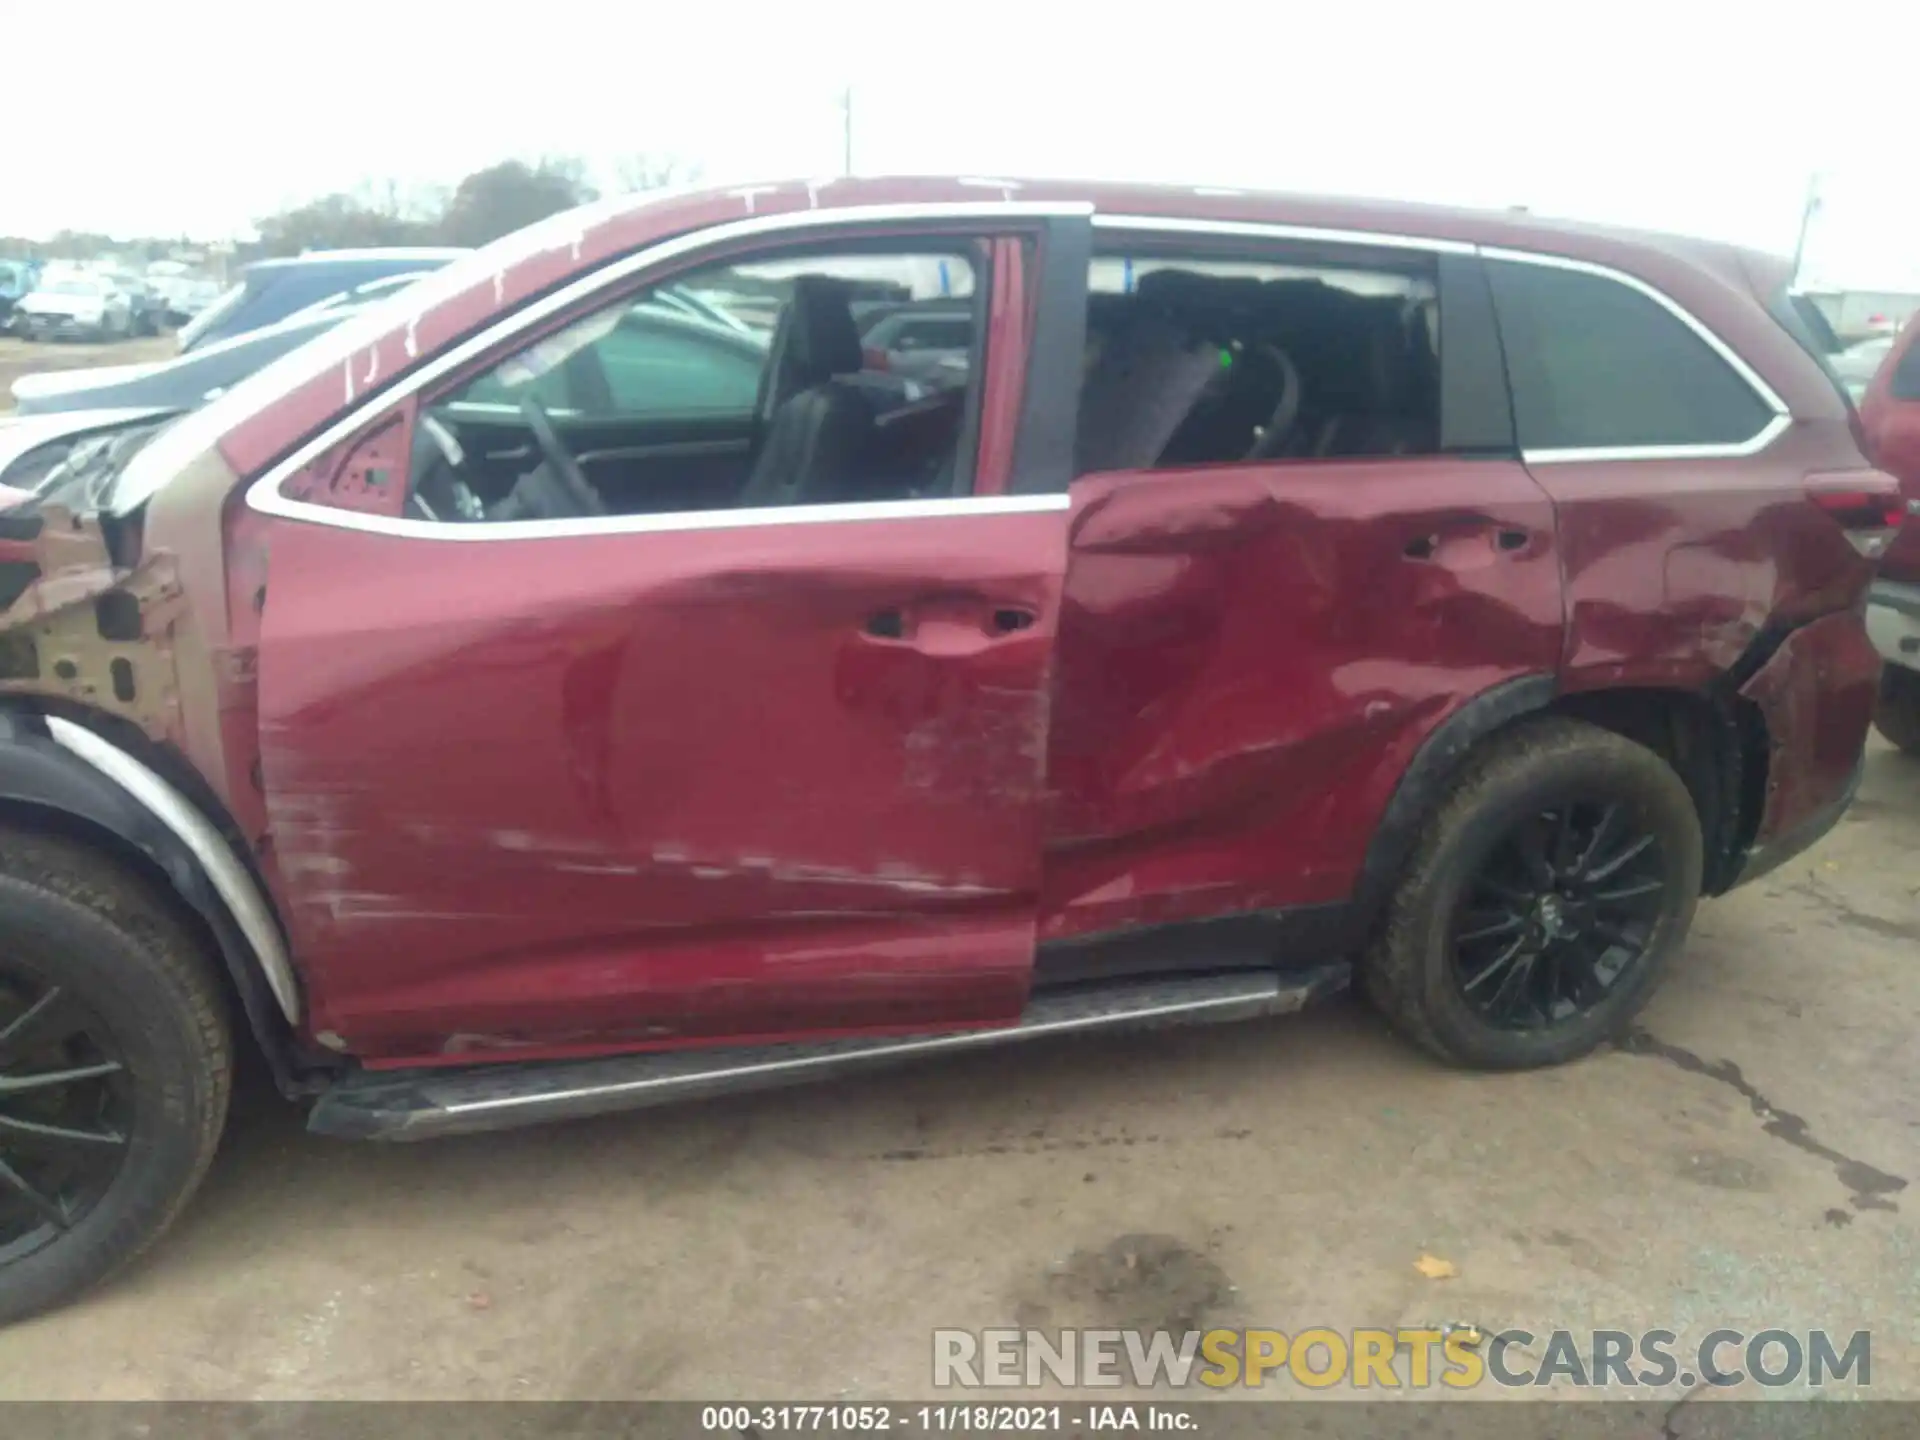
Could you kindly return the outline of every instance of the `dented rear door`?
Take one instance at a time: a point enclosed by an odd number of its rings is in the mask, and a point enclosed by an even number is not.
[[[1028,991],[1040,881],[1039,809],[1062,562],[1064,495],[1007,495],[1004,480],[1025,351],[1018,245],[1000,244],[973,497],[846,507],[814,524],[727,517],[650,531],[465,542],[275,518],[260,656],[260,729],[273,854],[313,998],[313,1027],[374,1062],[539,1055],[652,1044],[998,1023],[1016,1016]]]
[[[1487,289],[1473,256],[1442,252],[1432,264],[1439,304],[1441,454],[1259,460],[1086,474],[1074,482],[1050,764],[1049,855],[1042,942],[1108,942],[1157,926],[1171,951],[1186,933],[1201,945],[1191,964],[1224,963],[1219,934],[1180,928],[1215,917],[1338,921],[1395,788],[1422,742],[1472,698],[1517,678],[1556,674],[1564,624],[1555,506],[1517,457]],[[1260,929],[1262,955],[1288,931]],[[1148,253],[1184,264],[1188,253],[1163,247]],[[1249,246],[1227,253],[1258,260],[1264,253]],[[1128,233],[1112,243],[1149,244]]]

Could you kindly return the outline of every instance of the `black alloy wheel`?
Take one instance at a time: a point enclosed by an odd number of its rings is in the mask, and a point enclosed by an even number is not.
[[[0,828],[0,1326],[67,1302],[125,1265],[163,1234],[194,1192],[214,1154],[226,1113],[233,1059],[226,1002],[205,935],[157,883],[80,840]]]
[[[0,1267],[53,1243],[91,1212],[112,1186],[125,1161],[133,1128],[134,1094],[125,1061],[105,1022],[68,990],[15,963],[0,958]]]
[[[1496,844],[1468,883],[1455,916],[1453,964],[1462,999],[1489,1024],[1510,1029],[1546,1029],[1596,1009],[1646,960],[1665,904],[1667,866],[1659,837],[1616,801],[1577,798],[1527,818]]]
[[[1395,1028],[1422,1047],[1453,1064],[1503,1071],[1564,1063],[1624,1034],[1685,942],[1701,888],[1704,857],[1700,811],[1686,783],[1663,755],[1623,734],[1566,716],[1545,716],[1510,727],[1477,746],[1425,823],[1360,968],[1361,986]]]

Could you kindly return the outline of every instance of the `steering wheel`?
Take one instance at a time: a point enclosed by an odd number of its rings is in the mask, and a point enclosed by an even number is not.
[[[1297,368],[1289,356],[1275,345],[1260,345],[1255,348],[1278,367],[1281,380],[1281,392],[1278,402],[1243,459],[1249,461],[1272,458],[1278,454],[1292,434],[1302,402],[1302,385]]]
[[[604,516],[611,513],[563,443],[543,407],[530,394],[521,399],[519,409],[548,468],[566,494],[576,517]]]

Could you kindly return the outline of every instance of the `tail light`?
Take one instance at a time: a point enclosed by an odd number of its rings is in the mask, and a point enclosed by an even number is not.
[[[1883,555],[1909,513],[1898,479],[1877,469],[1845,472],[1809,475],[1804,484],[1808,499],[1840,527],[1856,550],[1871,559]]]
[[[890,353],[885,348],[871,347],[863,347],[863,368],[874,371],[889,371],[891,367]]]

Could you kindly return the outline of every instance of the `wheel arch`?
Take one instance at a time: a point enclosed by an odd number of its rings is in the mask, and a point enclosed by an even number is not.
[[[295,1032],[304,1004],[282,929],[267,892],[245,856],[210,815],[205,799],[189,798],[156,761],[74,715],[9,708],[0,709],[0,820],[97,845],[174,906],[177,915],[212,946],[250,1028],[283,1093],[308,1093]]]
[[[1733,885],[1758,826],[1766,792],[1768,747],[1765,723],[1757,707],[1726,688],[1714,687],[1704,692],[1664,687],[1616,687],[1564,693],[1552,674],[1519,676],[1474,696],[1449,715],[1421,744],[1396,786],[1369,846],[1353,896],[1357,920],[1370,931],[1381,915],[1418,842],[1422,827],[1472,753],[1512,726],[1535,716],[1564,715],[1616,732],[1661,754],[1685,782],[1701,818],[1706,862],[1702,889],[1713,896]]]
[[[1681,778],[1693,798],[1701,824],[1704,855],[1702,893],[1716,896],[1732,886],[1754,841],[1765,805],[1769,750],[1766,724],[1757,706],[1727,689],[1692,690],[1654,687],[1618,687],[1562,695],[1549,709],[1623,735],[1662,756]]]

